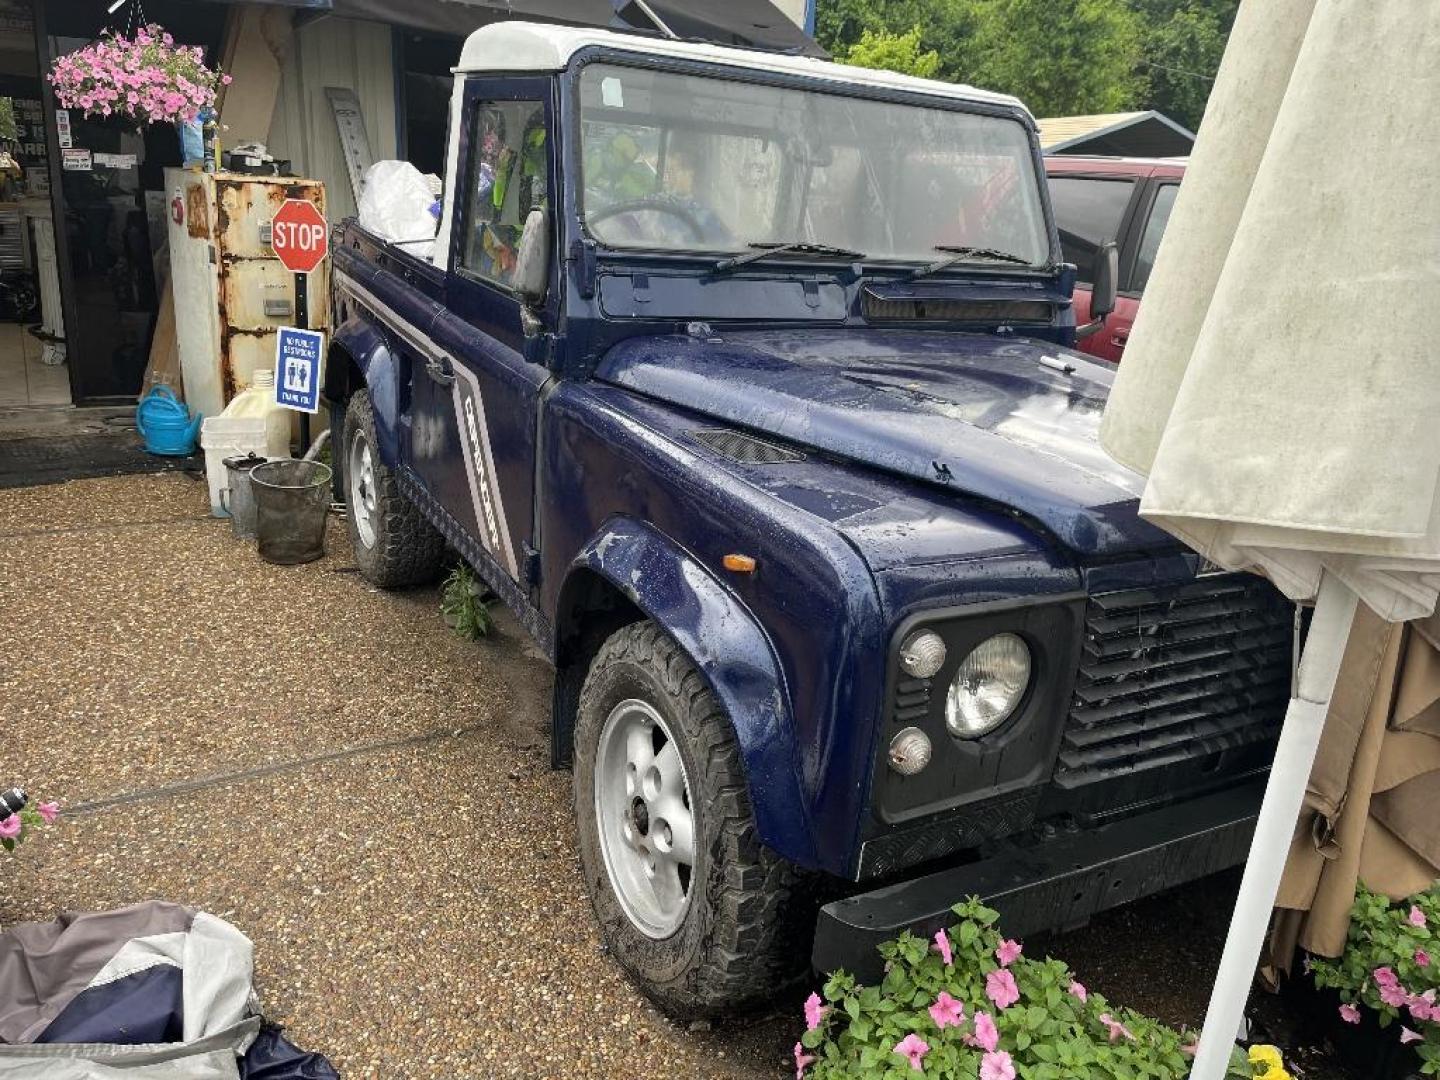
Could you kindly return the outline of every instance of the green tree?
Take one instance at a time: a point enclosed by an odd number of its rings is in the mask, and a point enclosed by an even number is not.
[[[972,81],[970,71],[973,66],[968,44],[973,32],[973,8],[976,0],[819,0],[816,17],[816,39],[838,59],[849,56],[849,50],[859,42],[866,31],[902,37],[919,28],[919,53],[937,53],[940,62],[932,77],[953,81]]]
[[[906,38],[918,27],[917,56],[935,52],[939,62],[933,76],[1016,94],[1039,115],[1101,112],[1134,107],[1147,82],[1139,72],[1140,44],[1146,24],[1124,0],[820,0],[817,12],[817,39],[834,54],[847,57],[868,31],[881,36],[885,49],[871,49],[870,56],[905,59],[909,53],[894,50],[890,37]]]
[[[940,67],[940,56],[935,50],[922,51],[920,27],[916,27],[902,35],[886,30],[864,30],[859,40],[842,55],[837,55],[836,59],[861,67],[885,69],[924,78],[934,78]]]
[[[1147,84],[1142,99],[1145,106],[1155,109],[1195,131],[1201,120],[1238,6],[1238,0],[1136,0],[1137,9],[1147,24],[1142,47],[1141,69]]]
[[[974,52],[975,77],[967,81],[1016,95],[1039,117],[1111,112],[1134,107],[1145,84],[1138,72],[1143,22],[1122,0],[1077,0],[1059,5],[1052,0],[974,0],[976,23],[970,47]]]

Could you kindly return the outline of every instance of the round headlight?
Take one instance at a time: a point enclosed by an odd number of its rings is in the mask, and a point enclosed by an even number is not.
[[[1032,670],[1031,652],[1018,635],[1003,633],[981,642],[961,663],[949,688],[946,701],[946,724],[953,735],[963,738],[978,738],[995,729],[1012,714],[1028,688]]]
[[[889,764],[896,772],[906,776],[914,775],[921,771],[929,764],[932,754],[932,746],[929,738],[923,731],[914,727],[907,727],[896,734],[890,745],[888,753]]]
[[[902,644],[900,652],[900,663],[903,670],[912,677],[926,679],[933,677],[943,666],[946,656],[946,648],[943,640],[936,632],[926,630],[914,633],[908,636]]]

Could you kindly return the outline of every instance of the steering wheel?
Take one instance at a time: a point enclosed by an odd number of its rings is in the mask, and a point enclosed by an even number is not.
[[[667,214],[677,219],[690,229],[694,241],[701,242],[705,241],[705,229],[696,214],[690,209],[677,205],[666,197],[658,196],[648,196],[615,204],[587,215],[587,224],[593,227],[613,217],[632,212],[655,211]]]

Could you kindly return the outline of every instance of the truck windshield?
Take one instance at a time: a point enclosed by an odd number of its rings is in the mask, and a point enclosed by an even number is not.
[[[1028,132],[1014,119],[688,74],[596,63],[586,66],[580,80],[584,223],[589,234],[608,247],[734,253],[752,245],[819,244],[867,253],[868,259],[935,262],[937,248],[991,248],[1034,266],[1049,263],[1049,243]]]

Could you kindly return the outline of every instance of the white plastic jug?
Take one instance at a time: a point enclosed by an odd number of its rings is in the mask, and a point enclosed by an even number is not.
[[[273,459],[290,457],[291,413],[276,403],[274,379],[274,371],[262,369],[254,372],[252,384],[234,398],[220,415],[222,419],[252,418],[265,420],[265,456]]]

